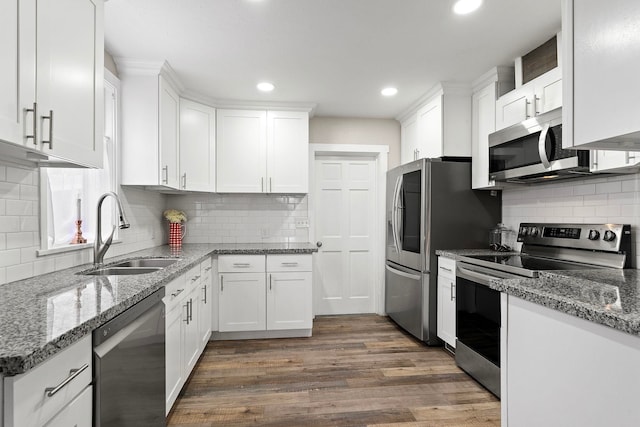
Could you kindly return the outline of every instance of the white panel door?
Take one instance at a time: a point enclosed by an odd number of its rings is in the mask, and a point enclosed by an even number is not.
[[[180,154],[180,188],[185,190],[211,192],[215,192],[215,118],[216,110],[208,106],[180,98],[180,136],[179,140]]]
[[[309,123],[308,112],[287,112],[267,111],[267,170],[268,182],[266,191],[272,193],[308,193],[309,166]]]
[[[229,110],[217,109],[216,133],[217,151],[217,192],[254,193],[266,192],[266,129],[266,111],[238,110]]]
[[[33,108],[33,104],[36,100],[35,89],[35,0],[22,1],[0,1],[0,56],[3,62],[0,72],[0,134],[0,140],[36,147],[38,142],[33,139],[23,138],[28,135],[33,135],[33,131],[37,126],[37,119],[34,127],[34,113],[24,111]]]
[[[159,183],[174,188],[179,189],[179,97],[177,93],[164,78],[160,75],[159,82],[160,100],[159,98],[160,120],[159,126],[160,152],[159,160],[160,172]]]
[[[48,141],[52,139],[52,143],[42,147],[44,152],[79,163],[102,168],[103,118],[103,60],[104,56],[102,20],[103,1],[81,0],[37,0],[37,88],[39,127],[39,140]]]
[[[316,314],[339,314],[374,313],[374,268],[373,243],[376,191],[375,175],[376,171],[375,159],[339,159],[318,157],[315,161],[315,206],[316,236],[322,244],[317,255],[318,264],[317,275],[314,279]]]

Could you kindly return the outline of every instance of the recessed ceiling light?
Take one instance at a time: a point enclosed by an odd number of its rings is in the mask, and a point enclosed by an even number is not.
[[[482,0],[459,0],[455,2],[453,8],[453,12],[457,14],[462,15],[468,14],[478,9],[482,4]]]
[[[381,90],[381,94],[384,96],[389,97],[396,95],[398,91],[397,88],[393,87],[388,87]]]
[[[268,92],[273,91],[275,87],[272,83],[268,82],[262,82],[257,84],[257,89],[264,92]]]

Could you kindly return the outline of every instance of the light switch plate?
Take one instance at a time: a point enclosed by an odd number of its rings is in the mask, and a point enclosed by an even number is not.
[[[300,218],[295,221],[296,227],[297,228],[309,228],[309,222],[308,218]]]

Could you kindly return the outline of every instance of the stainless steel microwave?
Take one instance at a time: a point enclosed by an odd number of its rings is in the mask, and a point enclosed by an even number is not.
[[[557,108],[489,135],[489,176],[491,180],[527,183],[589,175],[589,151],[583,150],[568,150],[562,148],[562,108]]]

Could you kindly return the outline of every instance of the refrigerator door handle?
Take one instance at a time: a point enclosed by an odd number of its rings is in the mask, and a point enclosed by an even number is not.
[[[397,182],[395,194],[394,199],[394,216],[395,220],[394,233],[394,239],[396,243],[396,248],[399,255],[401,250],[402,238],[402,229],[403,227],[401,213],[405,206],[400,206],[400,201],[402,192],[403,184],[403,175],[400,175]]]
[[[392,205],[392,210],[391,221],[392,229],[393,243],[397,253],[399,254],[400,250],[399,245],[397,239],[397,218],[398,204],[397,206],[398,191],[399,185],[400,187],[401,176],[396,179],[393,196]]]

